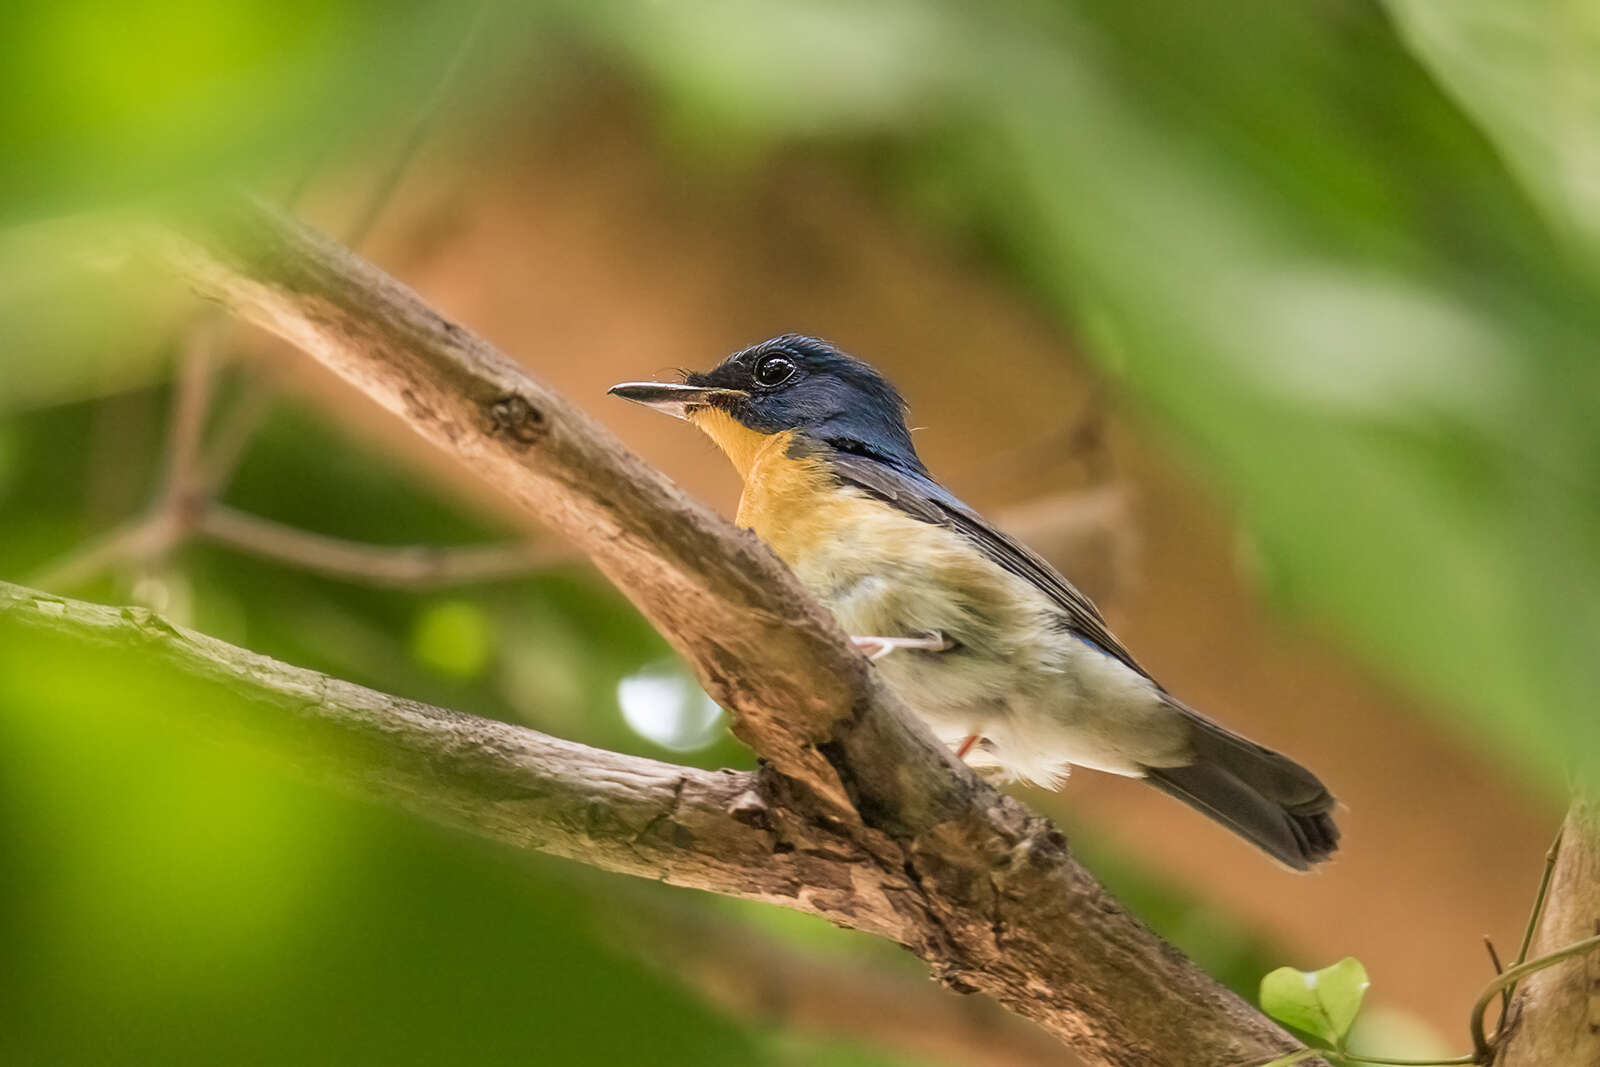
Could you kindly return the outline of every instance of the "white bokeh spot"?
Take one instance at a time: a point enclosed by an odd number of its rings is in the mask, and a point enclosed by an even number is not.
[[[621,680],[617,687],[617,698],[624,720],[639,735],[663,747],[676,751],[691,751],[707,747],[716,741],[721,731],[723,711],[692,679],[674,665],[657,664],[646,668]]]

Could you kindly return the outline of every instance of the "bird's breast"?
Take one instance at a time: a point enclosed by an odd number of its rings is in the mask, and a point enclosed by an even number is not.
[[[893,512],[841,485],[820,456],[789,456],[786,441],[769,448],[748,468],[737,517],[738,523],[754,531],[790,566],[809,590],[838,612],[841,600],[870,591],[870,587],[881,585],[895,554]]]
[[[915,519],[881,500],[840,482],[820,455],[791,455],[786,445],[765,450],[748,469],[738,514],[738,523],[755,531],[789,565],[809,591],[829,606],[847,632],[860,635],[909,636],[936,631],[973,646],[1010,645],[1013,631],[1035,628],[1048,607],[1039,593],[992,563],[956,532]]]

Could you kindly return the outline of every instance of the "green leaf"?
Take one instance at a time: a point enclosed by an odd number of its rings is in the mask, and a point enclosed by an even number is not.
[[[1581,3],[1528,3],[1523,0],[1458,0],[1443,4],[1418,0],[1386,0],[1404,41],[1502,152],[1508,164],[1558,228],[1576,234],[1600,252],[1600,188],[1591,179],[1594,147],[1600,132],[1600,6]]]
[[[1261,982],[1260,999],[1263,1011],[1279,1021],[1322,1038],[1337,1047],[1341,1046],[1360,1009],[1364,995],[1370,983],[1364,966],[1355,958],[1349,957],[1316,972],[1304,972],[1285,966],[1266,975]]]

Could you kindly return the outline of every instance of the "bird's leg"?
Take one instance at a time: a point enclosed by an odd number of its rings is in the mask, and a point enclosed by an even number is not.
[[[954,647],[954,643],[943,635],[936,632],[919,637],[857,636],[852,636],[851,641],[858,647],[872,650],[868,652],[868,659],[878,661],[896,650],[946,651]]]
[[[955,754],[957,759],[964,761],[971,750],[980,739],[982,735],[975,732],[965,737],[956,750]]]

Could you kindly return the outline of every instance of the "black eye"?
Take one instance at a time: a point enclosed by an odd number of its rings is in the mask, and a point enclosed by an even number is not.
[[[791,378],[797,371],[796,363],[788,357],[780,355],[769,355],[760,360],[756,365],[753,372],[753,379],[759,385],[770,388],[780,385]]]

